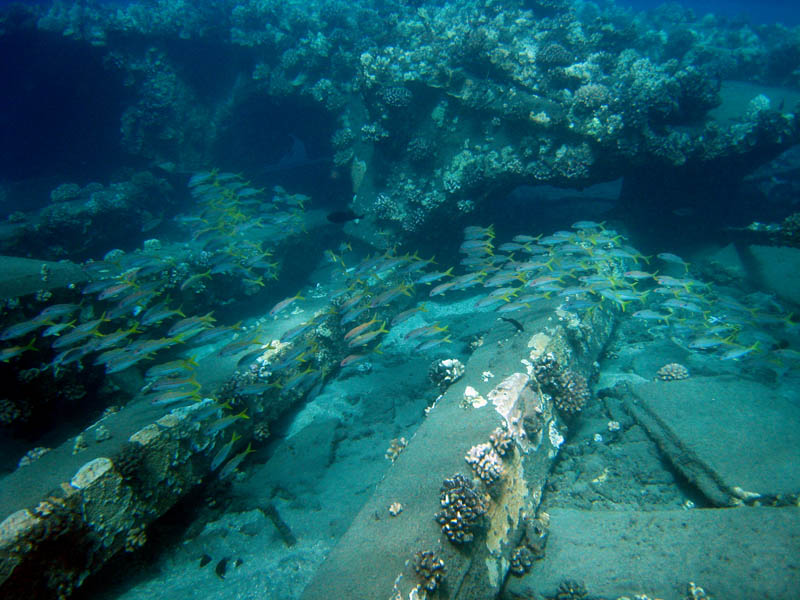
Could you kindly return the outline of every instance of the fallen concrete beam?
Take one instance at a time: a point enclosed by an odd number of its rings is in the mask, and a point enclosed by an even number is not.
[[[546,477],[567,429],[549,396],[543,394],[531,376],[531,362],[552,352],[561,364],[588,377],[594,369],[594,361],[611,333],[613,317],[610,311],[599,306],[582,322],[573,315],[555,310],[552,304],[531,313],[523,323],[525,332],[516,332],[508,323],[494,329],[468,361],[463,378],[453,385],[441,396],[391,469],[301,596],[305,600],[328,598],[415,598],[425,596],[413,564],[416,552],[433,551],[447,569],[442,591],[449,598],[484,600],[497,596],[508,572],[510,557],[536,514]],[[489,487],[488,509],[482,526],[475,529],[473,542],[453,544],[434,517],[442,508],[439,492],[444,479],[459,473],[471,478],[473,474],[464,457],[471,448],[486,441],[496,427],[505,426],[515,435],[514,450],[503,459],[503,476]],[[393,517],[389,509],[395,502],[402,506],[402,512]],[[482,494],[484,484],[478,481],[475,488]],[[469,385],[475,392],[465,394]]]
[[[15,298],[42,291],[48,291],[87,281],[88,277],[80,265],[67,261],[56,262],[9,256],[0,256],[0,298]]]
[[[87,577],[115,555],[123,551],[133,551],[145,543],[147,526],[172,507],[208,474],[208,460],[197,456],[202,453],[213,453],[215,447],[222,445],[224,435],[210,436],[205,432],[211,418],[197,419],[212,402],[207,401],[174,411],[141,428],[130,436],[124,448],[111,457],[99,456],[87,461],[70,477],[39,497],[38,503],[28,502],[0,523],[0,595],[7,599],[65,598]],[[21,476],[31,475],[23,466]],[[35,495],[19,500],[31,500]]]

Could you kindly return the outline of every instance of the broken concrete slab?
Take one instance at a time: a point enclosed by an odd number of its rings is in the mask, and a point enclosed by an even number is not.
[[[774,292],[778,297],[800,304],[800,280],[797,276],[797,269],[800,262],[800,249],[787,247],[781,247],[752,245],[748,247],[749,254],[757,269],[755,277],[758,281],[760,288]]]
[[[744,508],[676,510],[647,512],[631,511],[583,511],[572,509],[553,509],[550,514],[550,536],[545,555],[524,578],[510,578],[502,596],[504,600],[543,600],[554,596],[560,583],[567,579],[577,580],[586,586],[591,597],[612,598],[642,594],[665,600],[685,600],[688,582],[695,582],[715,598],[730,600],[751,600],[755,598],[781,600],[797,597],[800,579],[800,509],[796,507],[783,508],[743,507]]]
[[[797,466],[797,458],[800,454],[800,430],[796,427],[800,419],[800,407],[773,389],[755,382],[730,376],[692,377],[683,381],[649,382],[634,387],[625,402],[627,410],[658,444],[675,467],[692,482],[716,505],[724,506],[743,499],[742,492],[769,496],[790,495],[800,492],[800,470]]]

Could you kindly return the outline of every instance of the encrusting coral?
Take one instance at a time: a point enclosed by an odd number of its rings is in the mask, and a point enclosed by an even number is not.
[[[668,363],[660,368],[657,372],[656,378],[662,381],[682,380],[687,379],[690,375],[688,369],[684,366],[678,363]]]
[[[541,391],[551,397],[556,407],[565,415],[573,415],[581,411],[591,397],[591,393],[586,380],[582,375],[574,371],[562,368],[552,353],[546,353],[532,362],[532,374]]]
[[[484,443],[471,447],[465,457],[466,462],[470,465],[481,480],[489,487],[498,480],[503,474],[503,467],[500,455],[495,450],[490,443]]]
[[[433,592],[437,590],[443,582],[446,574],[446,569],[443,561],[434,551],[429,550],[417,552],[414,558],[414,569],[419,579],[421,585],[427,592]]]
[[[436,515],[436,519],[442,526],[442,532],[446,534],[450,541],[457,544],[471,542],[474,538],[473,529],[482,516],[488,511],[488,497],[475,489],[472,481],[460,474],[456,474],[452,478],[444,479],[440,492],[440,503],[443,509]]]

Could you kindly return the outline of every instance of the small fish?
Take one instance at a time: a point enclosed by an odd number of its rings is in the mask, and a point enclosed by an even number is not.
[[[370,302],[369,307],[374,308],[385,305],[389,303],[401,295],[411,296],[412,286],[403,284],[401,284],[383,293],[376,297]]]
[[[95,331],[79,331],[76,327],[68,333],[60,336],[52,343],[52,347],[57,350],[71,346],[83,341],[95,335]]]
[[[172,337],[168,338],[165,338],[137,340],[131,343],[131,347],[137,353],[146,356],[154,354],[161,350],[172,346],[178,343],[183,343],[184,338],[178,337]]]
[[[106,374],[111,374],[124,371],[148,357],[146,355],[130,354],[123,354],[110,361],[106,362],[105,370]]]
[[[515,242],[507,242],[498,246],[497,250],[503,252],[509,252],[524,251],[528,249],[527,245]]]
[[[615,291],[608,289],[603,289],[598,291],[601,296],[606,299],[617,305],[624,313],[627,306],[631,301],[622,299]]]
[[[649,309],[644,309],[635,312],[631,315],[635,318],[642,320],[651,320],[668,322],[669,316],[657,312]]]
[[[22,337],[46,325],[52,324],[47,320],[41,320],[35,319],[33,320],[18,323],[7,328],[0,335],[0,341],[6,341]]]
[[[595,302],[588,300],[575,299],[568,302],[566,302],[562,305],[565,310],[578,311],[589,309],[591,309],[597,306]]]
[[[163,217],[157,217],[144,222],[141,226],[141,232],[147,232],[152,230],[158,227],[163,221]]]
[[[201,325],[203,327],[198,331],[195,334],[210,326],[215,320],[210,312],[203,316],[195,316],[184,318],[177,322],[168,330],[167,335],[170,337],[174,337],[180,335],[185,334]]]
[[[196,336],[193,337],[193,344],[197,346],[216,343],[227,336],[235,334],[241,327],[241,322],[231,326],[220,326],[206,329]]]
[[[523,281],[523,276],[518,273],[501,272],[488,279],[483,282],[484,287],[494,287],[503,286],[514,281]]]
[[[0,349],[0,362],[7,362],[29,350],[36,350],[34,345],[35,339],[34,337],[29,343],[23,346],[13,346]]]
[[[632,270],[634,271],[628,271],[624,273],[624,277],[630,279],[638,280],[642,280],[656,277],[655,275],[644,271]]]
[[[638,264],[639,257],[647,261],[647,258],[640,254],[628,251],[621,248],[616,248],[609,250],[606,254],[615,258],[631,260]]]
[[[184,318],[187,316],[179,309],[170,309],[167,305],[167,301],[166,300],[152,306],[143,313],[139,322],[144,326],[148,326],[157,324],[166,319],[175,316],[180,316]]]
[[[95,346],[95,350],[104,350],[118,345],[131,335],[139,332],[136,325],[126,330],[119,329],[116,331],[99,337]]]
[[[217,352],[218,356],[225,357],[236,355],[248,350],[261,352],[261,347],[264,346],[263,342],[257,337],[250,337],[243,340],[235,340],[224,346]],[[258,349],[254,349],[254,346],[258,346]]]
[[[434,287],[429,294],[430,297],[434,297],[442,294],[456,285],[454,281],[450,281],[445,283],[444,283]]]
[[[378,322],[378,318],[374,318],[353,328],[347,332],[344,336],[343,340],[348,340],[358,335],[370,326]]]
[[[490,295],[485,297],[478,300],[474,305],[475,308],[485,308],[501,302],[510,302],[510,296],[494,296]]]
[[[195,274],[189,277],[181,284],[180,289],[181,291],[185,291],[192,288],[197,284],[204,279],[211,279],[211,270],[201,273]]]
[[[526,308],[530,308],[530,305],[528,303],[520,302],[509,302],[497,308],[497,312],[503,313],[514,312]]]
[[[230,454],[234,445],[241,437],[238,433],[234,431],[229,441],[223,445],[214,457],[210,465],[210,470],[214,471],[222,465]]]
[[[578,230],[597,229],[602,231],[604,228],[605,221],[599,223],[592,221],[587,220],[583,220],[572,224],[571,227]]]
[[[81,333],[95,333],[97,329],[102,323],[107,321],[105,313],[99,318],[91,321],[89,321],[75,327],[73,331]]]
[[[135,287],[135,284],[131,281],[125,281],[121,283],[115,283],[102,290],[98,296],[98,300],[103,300],[115,297]]]
[[[405,340],[410,340],[418,338],[426,338],[445,332],[448,328],[447,326],[441,327],[434,323],[433,325],[423,326],[410,331],[404,337]]]
[[[531,280],[526,283],[524,287],[539,287],[551,283],[560,282],[562,278],[546,275]]]
[[[368,343],[380,335],[390,331],[384,328],[385,321],[380,324],[379,329],[366,332],[356,336],[349,341],[348,346],[351,348],[362,346]]]
[[[697,305],[691,302],[675,299],[677,298],[672,298],[663,302],[661,306],[671,309],[681,309],[691,313],[700,314],[704,313],[703,309]]]
[[[264,393],[274,387],[274,385],[263,381],[256,381],[258,382],[249,383],[235,390],[236,394],[246,396],[258,396]]]
[[[580,286],[572,286],[570,287],[564,288],[559,291],[558,296],[562,297],[575,296],[582,296],[589,293],[593,291],[592,289]],[[542,286],[538,289],[544,289]]]
[[[345,357],[340,363],[340,367],[344,368],[345,367],[355,363],[369,356],[365,354],[352,354]]]
[[[62,331],[68,327],[73,327],[76,321],[73,320],[68,322],[58,323],[52,325],[43,331],[42,335],[43,337],[58,336]]]
[[[282,389],[285,391],[291,391],[301,384],[305,384],[309,381],[314,381],[322,375],[321,372],[316,371],[310,366],[303,371],[295,375],[289,379],[283,384]]]
[[[200,185],[209,183],[213,182],[216,175],[215,170],[210,172],[198,172],[192,175],[189,180],[188,185],[190,187],[195,188]]]
[[[158,292],[152,290],[138,289],[140,290],[135,290],[123,298],[117,303],[117,307],[121,309],[133,308],[135,306],[145,307],[150,301],[150,300],[156,296]]]
[[[449,334],[446,337],[426,340],[422,342],[416,346],[415,351],[419,352],[431,349],[443,343],[451,343],[451,340]]]
[[[511,324],[515,327],[518,332],[524,332],[524,328],[522,324],[518,321],[512,318],[508,317],[498,317],[499,319],[507,322]]]
[[[73,314],[80,307],[76,304],[57,304],[55,305],[51,305],[42,310],[36,318],[36,320],[50,320]]]
[[[219,419],[209,426],[207,431],[207,435],[213,435],[225,429],[240,419],[247,419],[251,418],[246,414],[246,409],[240,413],[235,415],[228,415]]]
[[[719,347],[728,343],[724,338],[712,337],[702,337],[700,338],[696,338],[690,341],[688,345],[689,348],[697,350],[705,350]]]
[[[247,455],[256,452],[252,448],[252,444],[248,444],[247,448],[243,451],[232,458],[222,469],[219,474],[219,479],[224,479],[234,473]]]
[[[537,244],[544,246],[554,246],[570,242],[572,238],[553,235],[542,238],[538,240]]]
[[[221,404],[211,399],[208,398],[200,402],[207,403],[204,407],[201,403],[201,408],[192,413],[190,417],[193,422],[201,422],[212,416],[219,418],[220,411],[225,410],[232,410],[231,404],[227,401]]]
[[[689,263],[685,261],[680,257],[674,254],[665,252],[657,254],[657,258],[665,262],[676,264],[683,266],[686,272],[688,273],[689,267]]]
[[[147,391],[153,393],[172,391],[186,391],[199,390],[202,386],[196,379],[195,375],[193,374],[189,377],[174,378],[166,377],[160,378],[150,382],[143,387],[142,391]]]
[[[491,255],[493,254],[493,248],[492,243],[487,240],[477,239],[475,240],[468,240],[462,243],[459,248],[460,252],[472,254]]]
[[[238,268],[241,268],[237,261],[232,259],[221,262],[217,264],[208,271],[209,275],[231,273]],[[183,286],[180,288],[183,289]]]
[[[335,211],[328,213],[326,218],[330,223],[342,224],[352,220],[357,223],[365,217],[362,215],[358,215],[350,209],[347,210]]]
[[[757,340],[754,344],[748,347],[742,346],[737,347],[723,354],[720,358],[722,360],[737,360],[757,350],[758,350],[760,344]]]
[[[494,229],[493,225],[487,226],[489,227],[469,226],[465,227],[463,232],[466,240],[473,240],[486,237],[490,238],[490,239],[495,237]]]
[[[360,293],[354,295],[350,298],[341,304],[340,309],[341,310],[345,311],[354,306],[363,299],[367,295],[364,293]]]
[[[452,267],[444,271],[429,273],[423,275],[415,281],[415,284],[429,284],[434,282],[444,277],[452,276],[452,272],[453,268]]]
[[[172,389],[156,394],[150,398],[151,404],[155,406],[164,406],[187,400],[199,401],[201,398],[199,392],[199,383],[198,386],[188,386],[181,389]]]
[[[283,334],[280,339],[280,343],[287,343],[303,335],[311,329],[315,324],[314,320],[304,323],[290,329]]]
[[[285,299],[279,302],[270,309],[269,314],[270,316],[274,316],[287,308],[297,300],[302,300],[304,299],[299,293],[294,296]]]
[[[405,321],[410,318],[417,313],[421,311],[426,312],[425,304],[421,304],[416,307],[402,312],[394,316],[391,321],[390,325],[393,326],[397,325]]]

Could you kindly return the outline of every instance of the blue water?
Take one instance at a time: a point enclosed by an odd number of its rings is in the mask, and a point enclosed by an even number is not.
[[[677,3],[690,9],[700,16],[710,13],[731,18],[738,18],[742,17],[753,23],[761,24],[780,23],[791,26],[800,24],[800,8],[797,2],[790,0],[771,0],[762,2],[742,0],[687,0]],[[629,6],[637,10],[649,10],[664,4],[658,0],[621,0],[619,4]]]
[[[0,547],[0,599],[213,600],[420,597],[402,586],[446,587],[427,597],[459,597],[461,576],[477,577],[462,589],[491,589],[499,598],[652,597],[685,600],[689,580],[705,586],[716,600],[800,599],[792,528],[771,525],[798,505],[800,438],[800,31],[800,9],[791,2],[684,1],[689,11],[659,10],[660,1],[626,0],[607,14],[604,0],[561,15],[551,0],[372,0],[80,1],[0,2],[0,519],[0,543],[17,524],[34,524],[12,548]],[[102,498],[84,480],[104,468]],[[553,558],[586,546],[593,560]],[[553,554],[542,556],[551,509]],[[27,552],[40,553],[20,566],[3,562]],[[569,530],[574,523],[591,521],[599,532]]]

